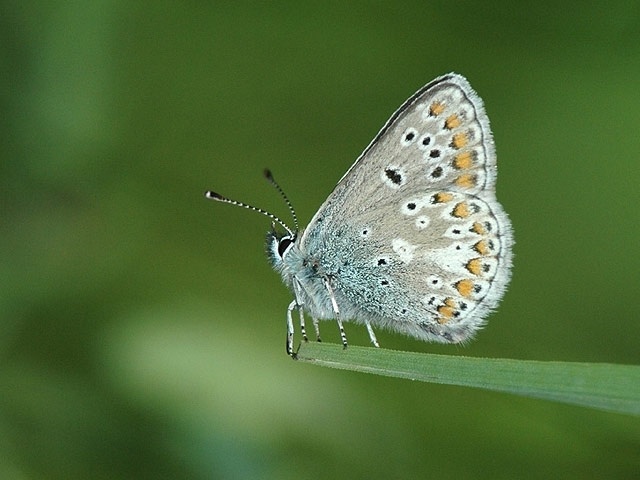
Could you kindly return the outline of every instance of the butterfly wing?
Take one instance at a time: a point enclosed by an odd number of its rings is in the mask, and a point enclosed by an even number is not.
[[[510,277],[512,235],[509,220],[495,197],[496,156],[488,119],[481,100],[462,76],[450,74],[438,78],[418,91],[397,110],[341,180],[314,217],[300,239],[300,249],[317,263],[318,272],[330,279],[336,298],[345,318],[390,328],[422,339],[443,342],[459,342],[469,338],[482,326],[484,317],[500,300]]]

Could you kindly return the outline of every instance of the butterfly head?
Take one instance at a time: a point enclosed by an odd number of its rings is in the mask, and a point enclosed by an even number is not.
[[[298,236],[297,232],[293,232],[289,231],[285,232],[277,232],[274,227],[272,230],[267,233],[266,242],[266,248],[269,259],[276,270],[281,271],[284,267],[284,260],[294,246]]]
[[[285,266],[284,259],[294,245],[298,236],[299,229],[297,216],[291,203],[282,189],[272,176],[271,172],[267,168],[264,172],[265,178],[273,185],[283,198],[293,218],[294,224],[294,228],[290,228],[279,218],[273,214],[260,208],[238,201],[230,199],[212,191],[205,192],[205,196],[210,199],[220,202],[242,207],[259,213],[272,219],[272,230],[267,234],[266,245],[267,255],[274,268],[281,273],[284,273]],[[276,230],[276,224],[284,229],[284,232]]]

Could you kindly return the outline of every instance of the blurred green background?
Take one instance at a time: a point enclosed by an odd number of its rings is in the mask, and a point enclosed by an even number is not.
[[[284,353],[285,311],[291,297],[263,256],[263,240],[270,221],[253,213],[204,200],[203,192],[210,188],[289,217],[281,200],[260,174],[270,166],[306,223],[349,166],[391,114],[415,90],[437,76],[454,70],[465,75],[487,104],[499,155],[498,197],[512,218],[516,237],[514,277],[506,297],[477,340],[466,347],[431,345],[382,331],[377,336],[386,348],[462,355],[638,364],[640,357],[638,301],[640,216],[640,4],[636,2],[355,2],[248,4],[232,2],[3,2],[0,11],[1,64],[0,367],[0,478],[21,479],[468,478],[638,478],[640,467],[640,419],[473,389],[432,385],[325,369],[291,361]],[[368,345],[365,328],[346,325],[351,344]],[[339,341],[334,324],[323,323],[324,341]]]

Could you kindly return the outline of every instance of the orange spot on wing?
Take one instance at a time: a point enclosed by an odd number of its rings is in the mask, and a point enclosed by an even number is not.
[[[449,193],[445,192],[436,193],[433,197],[432,196],[434,203],[445,203],[450,201],[453,199],[453,195]]]
[[[440,315],[441,316],[437,319],[438,323],[442,324],[446,323],[453,318],[456,312],[456,305],[454,300],[450,297],[445,299],[444,304],[438,307],[437,310]]]
[[[480,258],[476,258],[471,260],[465,265],[465,267],[468,271],[474,275],[479,276],[481,276],[480,275],[482,271],[482,265],[481,260]]]
[[[459,169],[470,169],[473,165],[473,157],[472,152],[468,151],[458,154],[454,159],[453,164],[454,168]]]
[[[454,148],[458,149],[462,148],[467,145],[469,139],[466,133],[457,133],[453,135],[452,139],[451,144]]]
[[[471,229],[474,233],[481,235],[485,235],[487,232],[485,228],[482,223],[478,222],[474,222]]]
[[[455,287],[458,291],[463,297],[469,297],[473,291],[474,285],[473,281],[472,281],[468,279],[464,279],[459,281],[455,284]]]
[[[474,187],[476,182],[476,178],[474,175],[470,174],[461,174],[455,181],[456,185],[460,187],[466,188],[470,188]]]
[[[451,130],[461,125],[461,121],[457,115],[453,114],[448,117],[445,121],[445,128]]]
[[[452,212],[452,215],[458,218],[465,218],[469,216],[470,212],[468,206],[466,202],[461,202],[457,204],[456,204]]]
[[[443,104],[439,102],[436,102],[432,103],[429,110],[429,114],[432,116],[438,116],[443,113],[445,108]]]
[[[490,251],[486,242],[487,241],[481,240],[474,245],[474,249],[479,253],[482,255],[486,255],[490,253]]]

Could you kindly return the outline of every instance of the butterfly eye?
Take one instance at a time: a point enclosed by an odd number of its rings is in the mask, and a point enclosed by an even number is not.
[[[285,237],[281,238],[278,244],[278,253],[280,256],[282,258],[288,249],[294,242],[292,238],[288,236],[283,236]]]

